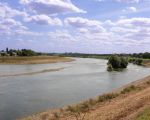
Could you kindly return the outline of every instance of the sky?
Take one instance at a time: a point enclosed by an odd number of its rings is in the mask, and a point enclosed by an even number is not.
[[[42,52],[56,52],[62,53],[67,52],[90,53],[106,54],[109,53],[131,53],[146,52],[150,52],[150,0],[0,0],[0,50],[7,48],[22,49],[24,48]]]

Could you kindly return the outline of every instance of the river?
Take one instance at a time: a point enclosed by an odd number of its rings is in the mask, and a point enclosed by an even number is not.
[[[149,75],[150,71],[150,68],[145,68],[137,65],[129,64],[128,68],[121,72],[107,72],[106,70],[107,64],[106,60],[87,58],[75,58],[76,60],[72,62],[61,63],[45,64],[23,65],[0,65],[0,120],[14,120],[17,118],[23,117],[39,112],[44,111],[49,109],[62,107],[66,105],[76,103],[82,100],[88,99],[104,93],[120,87],[131,82]],[[38,72],[43,71],[49,69],[61,69],[58,71],[52,71]],[[23,74],[25,73],[38,73],[36,74]]]

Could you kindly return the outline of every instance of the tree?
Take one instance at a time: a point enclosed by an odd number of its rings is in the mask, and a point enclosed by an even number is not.
[[[126,68],[128,64],[128,62],[127,58],[123,57],[120,57],[121,64],[120,62],[121,68]]]
[[[110,56],[110,57],[107,64],[108,64],[107,70],[110,71],[115,70],[122,69],[126,68],[128,64],[128,60],[124,57],[120,57],[116,55],[114,55]]]
[[[116,69],[120,67],[121,62],[119,57],[117,55],[114,55],[110,56],[110,57],[108,61],[108,66],[110,64],[112,67],[113,68],[115,69],[116,67]]]

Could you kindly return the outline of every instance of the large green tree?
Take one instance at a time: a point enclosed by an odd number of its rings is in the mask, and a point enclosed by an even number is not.
[[[110,56],[110,58],[108,60],[108,64],[107,62],[108,65],[107,70],[109,71],[121,69],[126,68],[128,64],[128,62],[127,58],[123,57],[119,57],[118,55],[114,55]]]

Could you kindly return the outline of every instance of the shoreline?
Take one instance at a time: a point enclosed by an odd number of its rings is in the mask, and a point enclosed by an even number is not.
[[[24,65],[28,64],[26,65],[31,64],[45,64],[52,63],[67,62],[71,62],[75,60],[75,59],[68,57],[51,56],[37,56],[25,57],[21,57],[15,56],[17,57],[6,56],[8,57],[0,57],[0,65]]]
[[[67,117],[67,120],[69,115],[69,120],[76,120],[71,114],[66,111],[66,110],[68,106],[67,105],[61,108],[55,109],[51,109],[44,112],[36,113],[38,114],[33,114],[33,115],[18,119],[19,120],[42,120],[44,119],[40,116],[46,116],[44,117],[54,120],[56,120],[52,118],[57,117],[57,114],[62,114],[59,119],[62,120],[66,120]],[[136,86],[140,88],[141,87],[143,89],[149,89],[150,87],[150,86],[148,86],[150,82],[150,75],[148,76],[147,76],[143,78],[137,80],[128,84],[122,86],[122,87],[112,90],[111,92],[105,93],[102,95],[92,98],[91,100],[97,100],[98,98],[98,97],[109,94],[111,95],[112,94],[116,94],[116,95],[121,93],[121,92],[127,88],[130,88],[130,86]],[[69,105],[71,107],[79,106],[87,102],[88,101],[90,101],[90,99],[88,100],[84,100],[79,102],[75,104]],[[104,109],[108,107],[103,105],[107,104],[105,103],[109,104],[109,101],[108,103],[104,101],[105,102],[99,103],[101,104],[91,106],[92,109],[96,107],[96,110],[98,106],[104,107]],[[118,98],[122,97],[122,94],[116,97],[114,97],[114,99],[118,99]],[[96,120],[94,119],[92,119],[87,118],[84,120]],[[129,94],[126,94],[126,97],[130,96],[130,91]],[[114,120],[112,119],[107,119],[110,120]],[[150,96],[148,96],[149,98],[150,100]],[[131,93],[132,95],[132,90]],[[111,104],[111,99],[110,102]],[[87,113],[90,114],[92,113]],[[96,119],[97,120],[98,120],[100,119]],[[121,100],[123,100],[122,98]],[[83,114],[82,112],[81,114]],[[104,118],[103,120],[105,120]],[[133,92],[134,94],[134,91]],[[113,99],[112,100],[113,102]],[[64,113],[61,113],[62,112]]]

